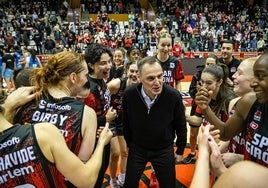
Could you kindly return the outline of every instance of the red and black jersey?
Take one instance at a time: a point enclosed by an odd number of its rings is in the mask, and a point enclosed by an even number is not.
[[[120,78],[120,86],[116,94],[112,94],[111,97],[111,105],[115,110],[116,108],[117,113],[117,117],[112,121],[115,122],[117,126],[118,125],[122,124],[122,115],[123,111],[122,100],[124,92],[124,91],[126,88],[126,83],[128,78]]]
[[[230,141],[228,148],[228,152],[236,153],[239,154],[243,154],[244,152],[244,141],[245,143],[244,137],[242,133],[239,133],[239,134],[232,138]],[[229,113],[229,117],[230,117],[235,113],[236,107],[238,100],[234,105]]]
[[[182,80],[184,78],[184,74],[182,66],[182,64],[178,59],[173,56],[169,56],[168,60],[164,62],[161,62],[155,55],[155,57],[161,64],[163,71],[164,82],[173,87],[175,87],[175,82],[178,81]]]
[[[17,186],[32,187],[44,188],[65,187],[63,177],[60,173],[56,168],[55,164],[48,161],[42,153],[37,141],[34,130],[34,125],[30,126],[17,124],[6,130],[0,134],[0,188],[8,188]]]
[[[43,93],[41,97],[39,102],[33,101],[29,103],[24,106],[16,113],[15,118],[15,122],[22,124],[28,124],[40,122],[48,122],[53,124],[57,126],[64,137],[67,144],[71,151],[77,155],[79,151],[81,145],[82,139],[81,129],[84,110],[84,106],[85,106],[82,102],[70,97],[64,97],[60,99],[56,99],[49,95]]]
[[[93,108],[97,115],[98,124],[98,128],[100,126],[105,126],[106,120],[105,116],[110,107],[111,98],[110,94],[110,90],[108,89],[106,84],[104,80],[102,79],[97,79],[90,77],[88,77],[88,79],[90,83],[90,93],[86,99],[84,101],[85,104],[92,108]]]
[[[249,160],[257,163],[266,167],[268,167],[268,120],[267,116],[268,112],[268,107],[267,103],[263,104],[258,103],[257,99],[254,104],[252,106],[246,119],[245,124],[246,125],[242,133],[244,134],[245,142],[244,154],[244,158],[245,160]]]

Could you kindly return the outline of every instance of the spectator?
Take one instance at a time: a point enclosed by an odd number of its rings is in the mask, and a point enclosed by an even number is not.
[[[48,35],[45,40],[44,43],[45,53],[50,54],[54,54],[54,50],[56,49],[54,49],[56,45],[54,40]]]
[[[7,46],[7,50],[9,51],[13,48],[15,44],[15,40],[11,33],[12,32],[7,32],[6,36],[4,41],[6,46]]]
[[[257,38],[255,37],[252,38],[254,39],[251,39],[249,43],[249,47],[251,52],[256,52],[257,50]]]
[[[3,49],[0,48],[0,88],[4,87],[3,86],[3,74],[2,70],[3,62],[3,58],[4,54]]]
[[[260,52],[264,51],[264,47],[265,43],[264,39],[262,37],[258,40],[257,45],[257,51]]]
[[[131,11],[128,16],[129,25],[129,29],[132,30],[134,29],[134,24],[135,24],[134,20],[135,16],[132,11]]]
[[[172,48],[173,56],[178,58],[181,59],[183,58],[184,51],[183,50],[181,44],[180,46],[180,42],[178,38],[177,40],[176,38],[174,46]]]
[[[14,83],[13,78],[13,72],[16,67],[16,63],[14,55],[7,49],[5,49],[2,61],[2,75],[6,84],[7,84],[7,93],[10,94],[8,93],[12,92]]]
[[[195,35],[192,35],[192,36],[189,41],[189,50],[191,50],[196,51],[197,49],[198,44],[197,43],[197,38],[196,40]]]
[[[42,46],[43,37],[41,33],[37,30],[35,30],[35,32],[33,36],[33,40],[34,40],[36,46],[37,54],[42,54],[43,53]]]

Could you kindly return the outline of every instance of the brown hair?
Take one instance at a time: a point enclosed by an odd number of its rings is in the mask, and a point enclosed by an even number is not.
[[[3,113],[4,111],[4,109],[2,105],[3,105],[8,95],[7,94],[4,90],[0,88],[0,113]]]
[[[49,87],[58,85],[60,81],[61,81],[65,78],[64,77],[74,72],[74,73],[78,73],[82,72],[85,68],[82,63],[83,61],[82,57],[77,53],[72,51],[65,51],[55,54],[49,58],[47,63],[45,64],[43,68],[39,68],[35,69],[34,74],[32,81],[33,85],[37,87],[37,90],[43,91],[47,91]]]

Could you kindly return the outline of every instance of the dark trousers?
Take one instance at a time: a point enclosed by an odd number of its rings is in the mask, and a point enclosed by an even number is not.
[[[134,145],[135,146],[130,146],[129,151],[127,163],[126,176],[124,186],[124,188],[138,188],[140,178],[146,166],[147,162],[151,162],[154,168],[159,184],[161,188],[175,188],[176,183],[175,166],[174,152],[173,145],[170,145],[169,147],[159,150],[150,150],[142,148],[138,146]]]
[[[109,164],[110,154],[110,143],[106,145],[104,149],[103,156],[102,165],[98,175],[98,178],[94,187],[95,188],[101,188],[103,183],[105,173],[107,169]]]

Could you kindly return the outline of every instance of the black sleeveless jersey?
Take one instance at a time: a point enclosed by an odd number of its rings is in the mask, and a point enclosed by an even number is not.
[[[260,164],[261,165],[268,167],[268,105],[267,103],[263,104],[260,103],[256,100],[254,104],[252,106],[247,117],[245,122],[246,124],[243,134],[245,135],[245,147],[244,154],[245,160],[250,160]]]
[[[23,125],[17,124],[6,130],[0,134],[0,188],[8,188],[17,186],[45,188],[64,187],[63,178],[59,171],[56,168],[55,164],[48,161],[42,153],[40,149],[36,138],[34,129],[34,125]]]
[[[49,95],[43,93],[38,104],[35,100],[27,104],[20,109],[15,116],[15,122],[22,124],[42,122],[46,122],[51,123],[57,126],[64,137],[67,144],[71,151],[77,155],[79,151],[81,145],[82,139],[81,129],[84,110],[84,105],[82,102],[70,97],[64,97],[60,99],[56,99]]]
[[[108,89],[106,84],[103,79],[97,79],[90,77],[88,77],[88,79],[90,83],[90,93],[84,101],[85,104],[92,108],[93,108],[97,115],[98,121],[98,127],[101,126],[105,126],[106,120],[105,116],[110,107],[111,98],[110,94],[110,90]]]
[[[241,132],[240,134],[239,132],[239,134],[235,136],[231,139],[230,138],[230,142],[228,148],[228,152],[240,154],[244,154],[244,144],[245,142],[244,137]],[[230,117],[235,113],[236,107],[238,100],[234,105],[229,113],[229,117]]]
[[[113,122],[114,123],[117,125],[121,125],[122,123],[122,112],[123,114],[122,100],[124,92],[124,91],[126,88],[126,83],[128,78],[120,78],[120,85],[119,89],[116,94],[112,94],[111,97],[111,105],[115,110],[116,108],[117,114],[117,116]]]

